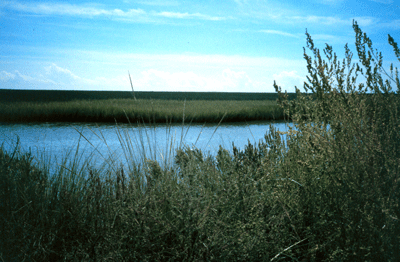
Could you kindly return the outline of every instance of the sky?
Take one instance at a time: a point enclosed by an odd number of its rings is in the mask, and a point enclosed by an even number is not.
[[[274,80],[286,91],[293,92],[296,85],[301,91],[307,74],[306,63],[303,57],[303,49],[306,45],[306,30],[312,37],[316,46],[323,50],[327,42],[333,49],[342,60],[345,43],[355,53],[354,43],[355,37],[352,24],[355,19],[360,27],[371,39],[375,48],[382,52],[386,67],[391,63],[399,65],[387,40],[389,33],[400,45],[400,4],[393,0],[290,0],[286,1],[278,0],[145,0],[29,1],[18,0],[14,1],[1,0],[0,5],[0,88],[5,89],[90,90],[114,90],[131,91],[128,72],[132,78],[132,84],[135,91],[204,91],[227,92],[274,92],[273,84]],[[353,60],[357,62],[356,53]]]

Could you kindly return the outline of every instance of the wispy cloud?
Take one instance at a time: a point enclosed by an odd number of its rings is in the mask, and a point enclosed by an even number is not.
[[[253,1],[249,4],[243,5],[248,1],[244,0],[233,0],[240,8],[243,16],[247,16],[257,20],[268,20],[280,25],[285,24],[305,26],[311,25],[316,26],[322,26],[336,27],[351,26],[353,18],[357,18],[357,20],[361,26],[367,26],[377,22],[377,18],[366,16],[353,17],[348,15],[348,12],[320,12],[316,13],[311,10],[305,12],[297,7],[292,7],[289,5],[283,5],[277,4],[273,1],[267,4],[262,1]],[[337,9],[340,4],[345,5],[344,0],[319,0],[318,3],[324,5],[330,5],[332,9]],[[389,4],[391,0],[374,0]],[[306,6],[310,4],[310,3],[303,5]]]
[[[321,40],[331,42],[335,40],[337,40],[338,37],[334,35],[324,34],[313,34],[312,37],[315,40]]]
[[[351,19],[352,22],[354,18],[355,21],[357,21],[358,25],[364,27],[373,25],[377,25],[380,22],[379,19],[371,17],[355,17]]]
[[[154,17],[160,17],[172,19],[195,19],[217,21],[226,19],[224,17],[212,16],[206,14],[182,12],[169,12],[171,11],[157,12],[151,11],[149,12],[139,8],[135,9],[121,10],[123,9],[113,9],[101,8],[97,6],[68,4],[62,3],[30,3],[6,2],[0,5],[0,7],[24,13],[28,13],[40,15],[55,15],[72,16],[95,17],[100,16],[113,17],[117,19],[141,18],[145,21],[149,21],[149,18]]]
[[[133,84],[135,90],[172,91],[204,90],[211,91],[229,91],[234,90],[238,91],[243,89],[255,87],[255,83],[250,78],[245,71],[235,71],[228,68],[221,71],[215,77],[205,76],[192,71],[185,71],[171,72],[167,70],[151,69],[145,70],[137,75]],[[14,88],[20,86],[27,86],[42,89],[71,89],[84,87],[87,89],[94,89],[115,90],[116,86],[128,88],[129,84],[127,76],[102,77],[98,77],[91,79],[81,77],[70,71],[55,64],[51,64],[50,66],[44,67],[45,74],[37,73],[32,75],[24,74],[17,70],[13,72],[0,71],[0,81],[2,88]]]
[[[273,92],[272,84],[275,77],[283,88],[293,91],[294,84],[298,84],[300,69],[295,72],[286,72],[289,66],[297,68],[303,63],[296,60],[287,60],[278,58],[207,55],[196,56],[178,55],[126,55],[113,58],[123,64],[119,66],[115,64],[119,69],[109,73],[104,73],[111,68],[107,65],[96,64],[96,71],[101,72],[100,76],[89,73],[82,73],[79,66],[74,66],[75,70],[54,63],[46,64],[37,64],[34,69],[19,67],[14,66],[15,70],[0,69],[0,88],[12,88],[55,89],[117,90],[130,90],[129,80],[126,70],[130,70],[135,90],[160,91],[191,91],[202,90],[206,91],[239,92],[244,91]],[[134,62],[142,60],[144,64]],[[273,75],[277,72],[284,72],[277,75]],[[115,62],[111,58],[111,64]],[[87,64],[88,60],[83,62]]]
[[[144,0],[138,1],[126,0],[123,2],[130,3],[135,3],[144,5],[155,6],[178,6],[180,5],[178,1],[172,0]]]
[[[273,77],[278,85],[279,86],[281,86],[283,90],[289,90],[292,92],[296,91],[295,90],[295,86],[299,89],[303,91],[302,88],[304,83],[306,79],[305,77],[300,75],[297,71],[293,70],[294,71],[283,71],[277,74],[273,74]]]
[[[242,5],[247,3],[247,0],[234,0],[235,3],[239,5]]]
[[[384,4],[392,4],[393,2],[393,0],[369,0],[371,1]]]
[[[272,34],[286,36],[288,37],[299,38],[299,36],[294,34],[289,33],[277,30],[259,30],[259,32],[263,33]]]
[[[0,72],[0,80],[5,88],[14,88],[22,86],[31,86],[35,87],[40,86],[57,85],[57,83],[51,79],[47,78],[42,75],[32,76],[22,73],[18,70],[15,70],[13,73],[5,71]]]
[[[327,16],[315,16],[311,15],[309,16],[287,16],[282,18],[278,18],[281,22],[293,24],[294,23],[298,24],[313,25],[319,26],[321,25],[333,27],[340,27],[351,28],[354,19],[360,26],[365,27],[374,25],[378,25],[381,21],[377,18],[368,16],[356,17],[343,18],[339,17]]]
[[[316,26],[320,27],[321,25],[325,26],[334,27],[351,27],[353,19],[357,19],[362,27],[363,26],[370,25],[377,22],[377,18],[365,16],[355,17],[351,17],[343,15],[331,16],[333,15],[299,15],[299,13],[294,10],[282,8],[273,8],[269,9],[265,8],[260,8],[260,10],[252,10],[244,13],[244,15],[249,16],[253,19],[262,20],[267,20],[275,23],[279,25],[311,26]]]
[[[340,4],[345,0],[322,0],[321,3],[323,4],[332,5],[336,5]]]
[[[227,19],[223,17],[218,17],[206,15],[198,13],[190,13],[184,12],[186,13],[176,12],[160,12],[155,14],[158,16],[170,18],[185,19],[190,19],[197,18],[203,20],[211,20],[213,21],[223,20]]]
[[[289,17],[289,21],[300,23],[308,23],[322,25],[345,25],[349,24],[353,20],[349,19],[343,19],[338,17],[326,16],[292,16],[294,17]]]
[[[24,87],[28,86],[33,88],[46,89],[52,89],[61,88],[66,89],[70,88],[77,87],[83,84],[89,84],[94,81],[88,79],[82,78],[73,73],[69,69],[62,68],[53,63],[50,65],[43,68],[45,73],[43,75],[38,69],[34,74],[30,75],[26,73],[21,73],[18,69],[13,72],[1,71],[0,74],[0,82],[2,82],[3,88],[13,88]]]
[[[387,23],[383,23],[384,27],[386,27],[394,29],[400,29],[400,19],[396,19],[398,20],[393,20]]]
[[[131,9],[127,11],[123,11],[120,9],[105,9],[101,8],[82,5],[76,5],[60,3],[26,3],[10,2],[6,2],[3,6],[9,9],[21,12],[27,13],[31,13],[41,15],[57,15],[80,16],[120,16],[124,17],[128,16],[146,14],[142,9]]]
[[[169,90],[180,91],[195,90],[218,91],[231,91],[233,90],[238,91],[247,89],[257,87],[258,83],[251,80],[245,71],[236,71],[226,68],[216,77],[205,77],[191,71],[177,72],[168,72],[168,71],[152,69],[141,72],[141,75],[134,85],[136,89],[140,90],[152,89]]]
[[[60,74],[68,77],[75,80],[79,80],[80,78],[80,77],[76,75],[69,70],[58,66],[54,63],[53,63],[49,66],[45,67],[46,75],[52,75],[56,74],[60,75]]]
[[[15,79],[15,74],[8,72],[3,70],[3,71],[0,72],[0,81],[5,81],[3,82],[8,81],[14,79]]]
[[[309,32],[311,36],[314,41],[320,43],[327,43],[331,45],[336,44],[344,45],[346,43],[352,43],[354,40],[353,36],[348,35],[342,36],[327,34],[321,34],[310,32]]]

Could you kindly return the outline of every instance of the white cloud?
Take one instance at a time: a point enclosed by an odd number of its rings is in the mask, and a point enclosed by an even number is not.
[[[1,71],[0,74],[0,80],[3,81],[8,81],[14,79],[15,79],[15,74],[10,73],[5,71]]]
[[[277,85],[282,87],[282,90],[286,90],[289,92],[295,92],[295,86],[302,91],[303,84],[306,79],[305,77],[299,75],[297,71],[283,71],[277,74],[273,74],[273,77],[277,84]]]
[[[222,72],[223,76],[223,80],[222,85],[224,88],[235,89],[242,88],[242,90],[247,90],[247,88],[249,88],[253,86],[253,84],[251,80],[247,74],[243,71],[237,72],[233,71],[230,69],[226,69]]]
[[[45,67],[46,74],[49,75],[55,75],[60,76],[58,75],[63,75],[70,78],[75,80],[79,80],[81,78],[71,72],[70,70],[62,68],[53,63],[49,66]]]
[[[298,23],[306,23],[319,25],[334,26],[344,26],[351,27],[354,19],[361,26],[365,27],[366,26],[375,25],[379,23],[379,19],[372,17],[355,17],[343,19],[339,17],[325,16],[316,16],[310,15],[312,16],[298,16],[286,17],[286,21]]]
[[[232,92],[273,92],[272,84],[274,79],[286,90],[294,90],[294,85],[299,83],[302,78],[298,76],[297,71],[282,71],[281,73],[272,75],[263,79],[256,76],[250,76],[246,71],[227,68],[219,71],[212,75],[206,74],[201,72],[187,71],[174,71],[154,69],[150,69],[132,74],[133,88],[137,91],[209,91]],[[110,90],[130,90],[129,79],[127,75],[118,75],[103,77],[86,78],[75,75],[73,72],[53,64],[43,68],[43,74],[39,72],[30,75],[21,73],[17,70],[13,73],[5,71],[0,72],[0,79],[3,88],[62,89]]]
[[[124,19],[126,21],[137,21],[146,22],[151,21],[151,18],[162,17],[172,19],[195,19],[216,21],[226,19],[223,17],[211,16],[206,14],[196,13],[187,13],[165,11],[163,12],[147,12],[140,8],[134,9],[129,9],[125,11],[120,9],[113,9],[101,8],[97,6],[84,4],[82,5],[59,3],[49,3],[51,2],[36,3],[4,2],[2,6],[16,11],[41,15],[54,15],[77,16],[89,17],[104,16],[120,19]],[[156,5],[160,2],[152,2]]]
[[[185,12],[187,13],[175,12],[160,12],[155,14],[158,16],[170,18],[185,19],[190,19],[197,18],[203,20],[213,20],[211,21],[225,20],[225,18],[223,17],[216,17],[202,14],[198,13],[192,13],[192,14]]]
[[[234,92],[274,92],[272,85],[274,80],[285,80],[283,77],[276,79],[277,73],[285,71],[290,72],[294,70],[302,73],[305,68],[305,63],[300,54],[298,59],[287,59],[264,57],[186,54],[176,55],[160,55],[96,52],[65,50],[63,54],[76,62],[69,61],[64,64],[46,63],[38,63],[23,65],[16,63],[11,66],[0,67],[1,88],[69,89],[104,90],[131,90],[127,71],[130,71],[135,91],[211,91]],[[297,83],[286,84],[292,88]],[[296,80],[292,74],[290,81]],[[107,61],[107,63],[99,63],[99,61]],[[10,81],[5,81],[6,77]]]
[[[393,2],[393,0],[369,0],[371,1],[384,4],[392,4]]]
[[[385,27],[391,28],[394,29],[400,29],[400,19],[396,19],[398,20],[393,20],[387,23],[386,23],[381,24]]]
[[[338,41],[340,38],[334,35],[322,34],[311,34],[312,39],[318,41],[323,41],[327,43],[329,43],[338,42]]]
[[[350,24],[351,26],[351,19],[342,19],[337,17],[327,16],[314,16],[310,15],[312,16],[294,16],[289,19],[293,22],[302,23],[309,23],[323,25],[346,25]]]
[[[356,21],[359,26],[364,27],[378,24],[379,22],[380,21],[376,18],[370,17],[356,17],[351,20],[353,21],[353,19]]]
[[[51,64],[51,65],[43,68],[44,74],[39,71],[35,71],[33,74],[22,73],[18,70],[16,70],[12,73],[5,71],[0,72],[0,80],[6,83],[3,88],[17,88],[53,89],[61,88],[64,89],[73,89],[80,85],[78,84],[88,83],[86,80],[79,77],[68,70],[60,67],[55,64]]]
[[[101,15],[123,17],[135,16],[145,14],[145,11],[138,9],[131,9],[127,11],[123,11],[119,9],[113,9],[109,10],[96,7],[82,5],[78,5],[59,3],[17,3],[7,2],[6,7],[14,10],[23,12],[39,14],[40,15],[59,15],[82,16],[99,16]]]
[[[133,2],[139,4],[153,6],[178,6],[179,4],[179,2],[178,1],[170,0],[145,0],[141,1],[123,1],[127,3]]]
[[[322,0],[321,2],[322,4],[333,5],[337,5],[343,2],[345,0]]]
[[[260,30],[258,31],[262,33],[273,34],[285,36],[296,38],[299,38],[299,36],[285,32],[276,30]]]
[[[161,70],[151,69],[150,70],[142,71],[139,79],[133,81],[134,90],[173,91],[241,91],[243,92],[251,90],[254,86],[253,82],[247,74],[243,71],[234,71],[230,69],[225,69],[215,76],[208,76],[200,75],[191,71],[185,72],[170,72]]]
[[[79,56],[82,59],[88,59],[88,57],[95,57],[112,64],[116,75],[119,71],[126,74],[121,77],[127,80],[112,85],[119,90],[130,90],[129,80],[127,77],[127,69],[131,74],[135,90],[146,91],[195,91],[204,90],[208,91],[269,92],[273,92],[273,75],[278,72],[295,70],[305,74],[306,64],[302,57],[302,49],[299,47],[299,54],[297,59],[287,59],[268,57],[255,57],[234,55],[228,56],[228,55],[170,54],[163,55],[145,54],[140,54],[96,52],[70,54]],[[93,64],[93,71],[90,75],[95,75],[106,70],[103,65]],[[77,69],[79,72],[84,70]]]
[[[353,17],[354,12],[350,13],[346,11],[338,14],[335,10],[340,8],[339,5],[346,5],[345,0],[313,0],[314,4],[321,4],[328,5],[327,9],[332,8],[332,15],[324,15],[325,12],[316,13],[311,10],[302,10],[293,6],[291,9],[290,5],[283,6],[270,1],[252,1],[251,4],[243,5],[247,0],[233,0],[240,8],[241,14],[252,19],[261,20],[268,20],[281,25],[291,25],[300,26],[304,28],[308,27],[315,26],[321,29],[321,26],[326,28],[347,28],[351,29],[353,18],[357,21],[360,26],[376,26],[380,21],[377,17],[371,16],[372,17],[366,16]],[[288,34],[286,32],[278,30],[271,30],[265,33],[273,33],[277,34],[282,33]],[[391,4],[393,0],[373,0],[382,3]]]
[[[57,83],[51,79],[47,78],[40,74],[33,76],[22,73],[18,70],[15,70],[14,73],[15,74],[3,71],[6,75],[13,76],[7,80],[10,80],[6,82],[14,88],[21,88],[32,87],[37,88],[35,87],[41,86],[56,85]]]
[[[239,5],[247,4],[248,0],[234,0],[235,3]]]
[[[31,84],[47,84],[52,83],[50,84],[55,84],[55,82],[49,79],[45,78],[41,75],[39,75],[36,77],[28,75],[21,73],[17,70],[15,72],[16,77],[12,79],[15,80],[18,82],[25,82]]]
[[[192,88],[196,88],[200,86],[204,86],[205,79],[203,79],[194,73],[192,72],[181,72],[173,73],[165,71],[153,69],[152,69],[141,72],[141,78],[134,82],[134,88],[138,88],[144,90],[150,90],[154,89],[163,90],[168,89],[175,88],[175,90],[186,90]]]

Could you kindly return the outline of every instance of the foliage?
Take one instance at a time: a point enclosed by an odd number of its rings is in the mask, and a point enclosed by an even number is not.
[[[398,204],[400,200],[399,184],[400,170],[400,135],[399,96],[400,88],[397,70],[391,66],[389,74],[383,69],[382,54],[373,49],[371,40],[361,30],[355,21],[353,25],[356,36],[356,47],[360,64],[351,63],[352,54],[346,44],[345,49],[346,56],[341,63],[328,44],[323,51],[327,60],[322,59],[319,49],[314,46],[311,36],[307,33],[307,46],[313,55],[304,54],[309,74],[305,89],[312,92],[312,96],[306,96],[298,92],[298,99],[291,101],[280,100],[285,109],[293,112],[292,117],[296,127],[288,136],[288,145],[279,170],[288,170],[281,176],[293,179],[301,184],[298,195],[294,198],[285,198],[285,203],[297,217],[295,226],[303,228],[301,239],[308,239],[301,245],[301,254],[306,256],[308,261],[330,260],[335,261],[395,261],[399,259],[400,210]],[[397,50],[397,46],[389,35],[389,43]]]

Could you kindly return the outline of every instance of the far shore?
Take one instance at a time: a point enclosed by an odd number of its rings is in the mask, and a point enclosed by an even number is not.
[[[0,122],[76,122],[121,123],[183,123],[206,123],[260,121],[274,121],[285,120],[285,115],[275,100],[187,100],[189,101],[175,100],[125,99],[105,99],[103,100],[79,100],[63,102],[0,102]]]

